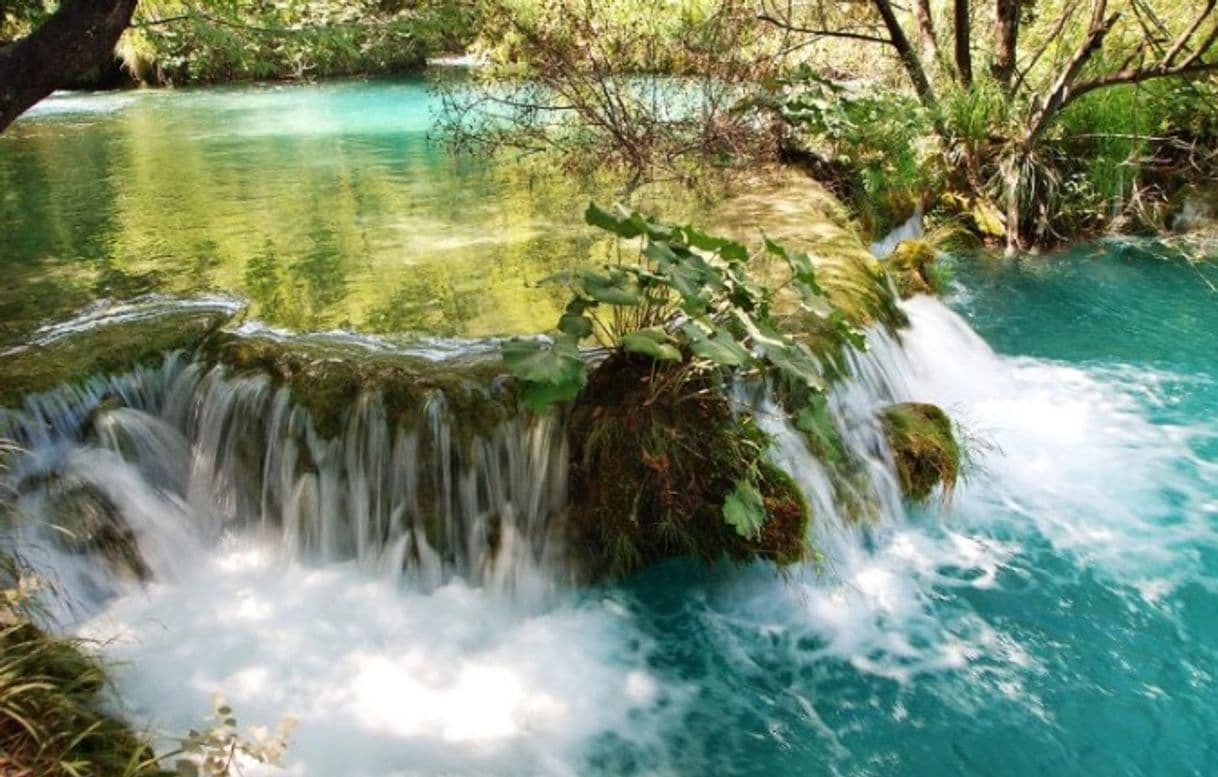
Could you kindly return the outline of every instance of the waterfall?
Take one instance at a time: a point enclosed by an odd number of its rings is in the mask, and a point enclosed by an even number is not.
[[[428,397],[415,425],[390,424],[381,395],[368,392],[342,414],[341,431],[333,439],[319,435],[307,411],[292,402],[288,390],[262,375],[238,375],[172,354],[162,364],[26,397],[24,409],[0,413],[0,437],[12,439],[26,452],[13,460],[6,482],[19,497],[19,512],[49,540],[62,539],[50,525],[75,526],[76,518],[58,513],[92,502],[93,512],[113,512],[130,531],[150,575],[173,578],[175,559],[220,540],[226,534],[249,532],[271,539],[284,561],[330,562],[353,559],[364,570],[393,579],[405,577],[427,591],[458,575],[468,583],[537,597],[562,574],[554,529],[565,505],[566,465],[565,431],[557,414],[511,418],[487,431],[469,431],[438,392]],[[105,587],[94,577],[85,588],[96,593]]]
[[[455,578],[526,601],[540,601],[569,578],[562,547],[568,459],[565,423],[561,413],[511,415],[488,428],[477,428],[439,389],[424,396],[405,422],[387,412],[385,396],[368,389],[340,413],[337,431],[322,435],[309,412],[267,373],[227,368],[173,352],[157,367],[144,367],[27,397],[23,408],[0,412],[0,434],[24,448],[4,477],[17,495],[31,543],[75,549],[75,559],[57,564],[62,586],[86,602],[104,599],[130,578],[174,579],[176,565],[231,536],[254,536],[273,547],[281,563],[352,562],[370,575],[428,592]],[[890,403],[921,399],[911,389],[917,369],[899,333],[876,328],[868,334],[868,349],[846,355],[852,377],[832,387],[828,407],[851,463],[849,478],[821,463],[772,398],[759,397],[753,410],[773,442],[771,458],[794,476],[811,506],[814,546],[828,558],[845,558],[866,545],[876,528],[903,520],[905,510],[877,412]],[[918,300],[905,306],[951,330],[954,348],[977,351],[986,347],[935,300]],[[857,506],[866,504],[869,520],[859,519]]]

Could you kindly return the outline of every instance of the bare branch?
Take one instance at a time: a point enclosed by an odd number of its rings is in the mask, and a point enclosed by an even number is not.
[[[856,40],[886,45],[895,45],[892,39],[847,31],[802,27],[779,19],[768,14],[759,14],[756,18],[760,21],[773,25],[779,28],[791,32],[826,37]]]

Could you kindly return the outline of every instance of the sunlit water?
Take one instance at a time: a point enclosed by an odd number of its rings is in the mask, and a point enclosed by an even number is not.
[[[579,262],[591,240],[581,221],[589,187],[557,172],[506,160],[498,166],[450,159],[442,141],[428,137],[438,102],[423,79],[402,82],[388,81],[56,96],[38,105],[0,138],[0,268],[7,280],[0,292],[0,336],[17,340],[38,323],[54,321],[91,302],[153,292],[184,294],[218,290],[250,299],[254,314],[274,325],[300,329],[358,328],[365,331],[475,336],[537,331],[549,325],[562,295],[528,290],[537,280]]]
[[[705,570],[675,562],[613,587],[530,596],[449,576],[432,586],[377,573],[358,563],[285,562],[281,546],[254,530],[232,533],[215,544],[173,534],[173,520],[196,508],[126,481],[116,484],[141,509],[166,548],[157,581],[80,608],[78,632],[105,640],[124,715],[167,736],[199,725],[214,692],[224,692],[243,725],[298,719],[285,773],[318,777],[433,774],[1063,774],[1210,775],[1218,772],[1218,450],[1217,272],[1128,244],[1107,244],[1063,256],[961,265],[948,307],[925,297],[906,304],[911,323],[900,346],[877,335],[858,391],[883,381],[899,396],[942,403],[967,429],[974,460],[970,477],[946,506],[908,514],[894,507],[870,530],[851,530],[822,518],[815,530],[827,564],[779,578],[767,567]],[[781,449],[810,490],[817,484],[797,446]],[[158,214],[149,211],[141,236],[154,235]],[[5,165],[29,158],[3,150]],[[53,122],[19,135],[22,144]]]

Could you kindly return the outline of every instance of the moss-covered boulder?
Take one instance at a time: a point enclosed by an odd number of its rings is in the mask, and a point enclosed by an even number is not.
[[[459,427],[471,433],[486,432],[517,411],[513,382],[505,376],[502,362],[493,356],[480,355],[436,361],[400,353],[369,350],[348,344],[312,339],[290,339],[222,334],[209,341],[204,357],[240,374],[244,372],[267,375],[277,384],[287,386],[294,402],[308,411],[318,433],[328,438],[338,435],[345,414],[364,393],[380,393],[389,421],[395,425],[413,425],[420,421],[430,398],[442,394],[451,412],[465,421]]]
[[[65,551],[100,558],[118,577],[143,581],[151,578],[151,572],[141,552],[136,535],[112,500],[93,485],[85,482],[55,482],[50,491],[50,505],[53,528],[52,536],[56,544]]]
[[[885,261],[888,272],[901,298],[905,299],[920,294],[936,294],[941,292],[939,275],[936,269],[938,257],[937,252],[931,244],[923,240],[909,239],[900,242]]]
[[[679,368],[662,368],[650,359],[617,352],[595,370],[572,408],[570,424],[571,454],[569,544],[584,579],[614,579],[671,557],[694,557],[711,563],[725,557],[739,561],[767,558],[783,566],[807,557],[808,507],[792,479],[764,459],[767,439],[747,414],[734,413],[723,393],[708,385],[683,382]],[[766,517],[757,531],[742,533],[725,518],[724,507],[727,497],[741,482],[754,484]]]
[[[916,502],[926,502],[940,485],[945,494],[950,493],[960,476],[962,453],[953,431],[951,420],[941,408],[933,404],[909,402],[889,406],[882,411],[881,420],[894,456],[901,487],[906,498]]]
[[[167,352],[178,350],[194,351],[233,316],[233,308],[224,305],[174,308],[166,305],[153,304],[144,309],[136,308],[127,314],[48,334],[27,345],[0,354],[0,407],[18,407],[26,395],[46,391],[62,384],[86,379],[92,376],[118,373],[143,365],[161,364]]]

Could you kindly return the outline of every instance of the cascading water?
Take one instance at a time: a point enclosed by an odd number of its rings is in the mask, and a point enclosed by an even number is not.
[[[871,332],[867,352],[850,355],[851,374],[829,397],[833,418],[862,475],[848,485],[866,492],[875,517],[860,522],[844,508],[841,489],[798,433],[760,401],[757,417],[776,442],[771,455],[794,474],[812,506],[815,541],[824,561],[778,580],[768,566],[704,573],[682,563],[664,565],[619,586],[578,590],[565,586],[561,543],[567,450],[559,418],[512,419],[475,433],[435,394],[405,427],[389,424],[383,399],[369,393],[347,410],[336,434],[326,438],[285,390],[259,374],[235,375],[172,355],[164,364],[29,398],[23,411],[5,414],[0,429],[28,449],[7,475],[33,524],[83,500],[120,516],[138,544],[141,569],[122,553],[76,545],[33,534],[77,609],[60,615],[82,634],[105,640],[125,714],[168,735],[198,725],[212,692],[223,691],[244,724],[299,719],[286,773],[312,775],[836,772],[964,773],[978,768],[986,751],[1017,736],[1029,744],[993,770],[1010,775],[1048,764],[1058,771],[1103,770],[1113,755],[1077,736],[1092,718],[1109,727],[1158,718],[1154,711],[1102,714],[1069,698],[1153,698],[1182,682],[1204,699],[1217,646],[1196,634],[1197,580],[1213,585],[1218,495],[1196,484],[1215,468],[1204,452],[1215,430],[1160,421],[1169,374],[996,355],[959,316],[931,298],[904,303],[911,326],[897,333]],[[972,481],[958,490],[947,510],[905,511],[875,411],[903,400],[937,401],[974,436]],[[1177,704],[1173,733],[1143,755],[1133,739],[1116,749],[1134,772],[1205,773],[1206,756],[1183,745],[1190,735],[1203,742],[1214,711],[1195,701]],[[1164,646],[1179,660],[1107,673],[1102,660]],[[1113,631],[1092,655],[1075,634],[1079,623]],[[940,740],[962,731],[948,758]]]
[[[146,368],[27,398],[25,410],[0,417],[0,433],[31,453],[17,458],[7,478],[20,499],[18,506],[43,533],[65,517],[53,515],[58,492],[88,488],[132,533],[155,578],[172,580],[175,557],[215,542],[225,533],[249,533],[270,537],[283,561],[307,560],[321,563],[351,559],[361,568],[395,581],[405,574],[427,591],[458,575],[471,584],[512,591],[525,598],[542,596],[550,578],[540,570],[561,560],[551,558],[552,528],[565,503],[565,437],[554,416],[511,419],[485,434],[461,439],[441,393],[427,399],[417,426],[392,426],[380,396],[369,392],[345,413],[340,435],[330,440],[318,434],[307,412],[292,403],[287,388],[276,388],[265,375],[228,377],[224,368],[188,362],[175,353],[160,368]]]

